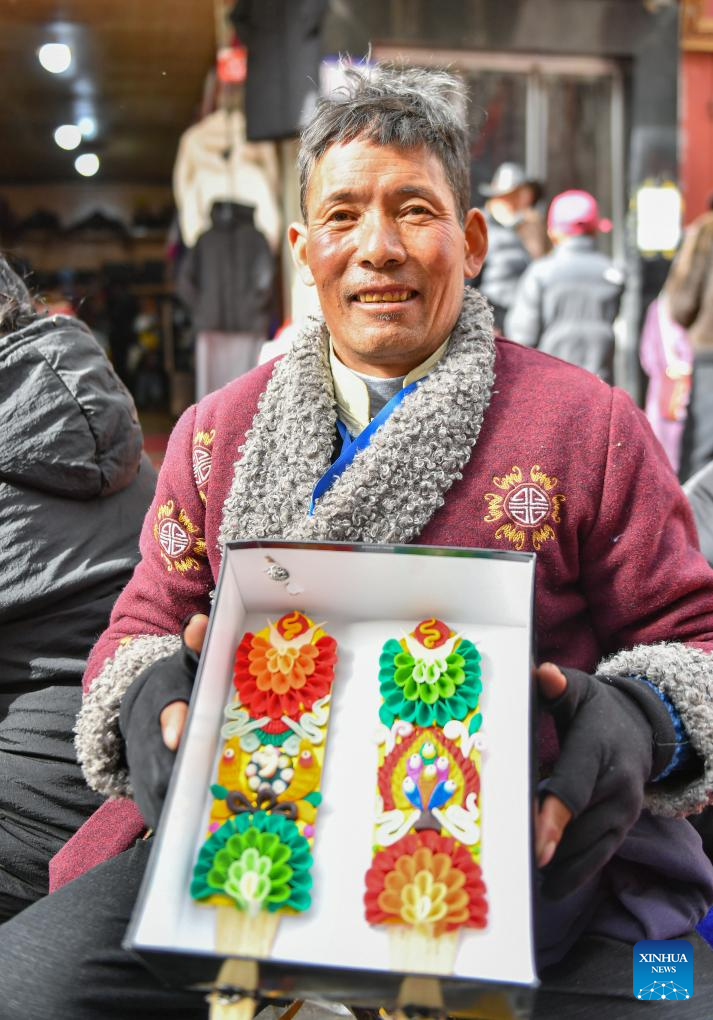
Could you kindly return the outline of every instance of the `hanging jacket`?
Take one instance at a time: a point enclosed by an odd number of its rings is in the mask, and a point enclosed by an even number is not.
[[[253,221],[254,210],[248,206],[230,202],[214,203],[211,215],[212,226],[184,256],[176,283],[177,292],[190,309],[196,332],[216,331],[266,337],[275,277],[275,260],[266,239],[256,228]]]
[[[314,111],[318,94],[321,22],[328,7],[328,0],[238,0],[231,13],[230,18],[241,40],[248,48],[248,59],[245,102],[247,121],[247,138],[253,141],[294,137],[306,126]]]
[[[17,695],[52,685],[80,684],[88,650],[107,623],[113,602],[131,575],[138,556],[138,534],[155,485],[155,470],[142,454],[142,437],[133,402],[86,326],[69,316],[42,317],[23,329],[0,337],[0,513],[4,554],[0,592],[0,719]]]
[[[506,335],[513,340],[539,349],[592,372],[607,382],[612,383],[615,340],[613,326],[619,307],[624,281],[623,275],[608,257],[597,250],[595,238],[589,235],[578,235],[562,240],[551,253],[531,265],[520,280],[514,301],[505,321]]]
[[[246,203],[255,207],[255,222],[275,252],[281,239],[278,187],[279,172],[275,147],[269,143],[247,143],[245,137],[245,118],[241,112],[219,109],[185,131],[180,140],[173,173],[173,187],[182,239],[186,246],[192,247],[203,232],[210,228],[211,209],[216,200],[226,200]]]

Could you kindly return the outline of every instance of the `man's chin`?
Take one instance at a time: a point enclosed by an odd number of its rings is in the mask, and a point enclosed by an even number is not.
[[[386,313],[375,322],[373,328],[366,332],[354,333],[350,339],[349,347],[366,354],[384,354],[388,356],[410,351],[418,342],[412,331],[400,328],[398,322],[393,319],[390,313]]]

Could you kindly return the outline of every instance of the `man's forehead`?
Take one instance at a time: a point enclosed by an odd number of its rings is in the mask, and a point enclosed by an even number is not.
[[[358,200],[363,197],[369,189],[368,185],[363,182],[352,187],[339,187],[332,191],[323,192],[319,196],[320,201],[328,204]],[[416,196],[425,198],[429,197],[436,198],[435,190],[424,183],[412,183],[404,182],[388,189],[393,196],[398,198]]]
[[[351,141],[333,143],[316,162],[309,181],[308,195],[320,204],[357,199],[376,187],[391,192],[397,197],[421,196],[444,197],[450,190],[443,165],[437,155],[425,145],[403,147],[392,144],[385,145],[361,139]]]

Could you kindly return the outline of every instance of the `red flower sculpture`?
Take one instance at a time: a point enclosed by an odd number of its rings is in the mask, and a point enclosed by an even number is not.
[[[365,907],[367,921],[372,924],[397,924],[411,926],[433,936],[465,927],[484,928],[487,920],[487,904],[481,870],[468,851],[455,840],[429,830],[418,834],[409,834],[376,855],[366,877]]]
[[[236,651],[233,681],[242,704],[254,719],[266,716],[278,721],[283,715],[296,719],[311,708],[314,702],[329,693],[333,680],[336,661],[336,641],[327,634],[313,644],[309,641],[299,645],[297,639],[287,647],[275,648],[268,638],[246,632]]]

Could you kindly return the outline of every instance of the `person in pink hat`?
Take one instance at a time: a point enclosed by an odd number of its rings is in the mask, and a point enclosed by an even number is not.
[[[548,232],[553,244],[553,251],[530,265],[520,280],[514,301],[505,323],[505,332],[510,339],[542,350],[591,371],[607,382],[612,383],[615,342],[613,324],[618,312],[624,281],[623,274],[610,259],[597,249],[596,233],[611,230],[611,222],[600,218],[597,200],[585,190],[568,190],[556,196],[551,203],[547,219]]]

